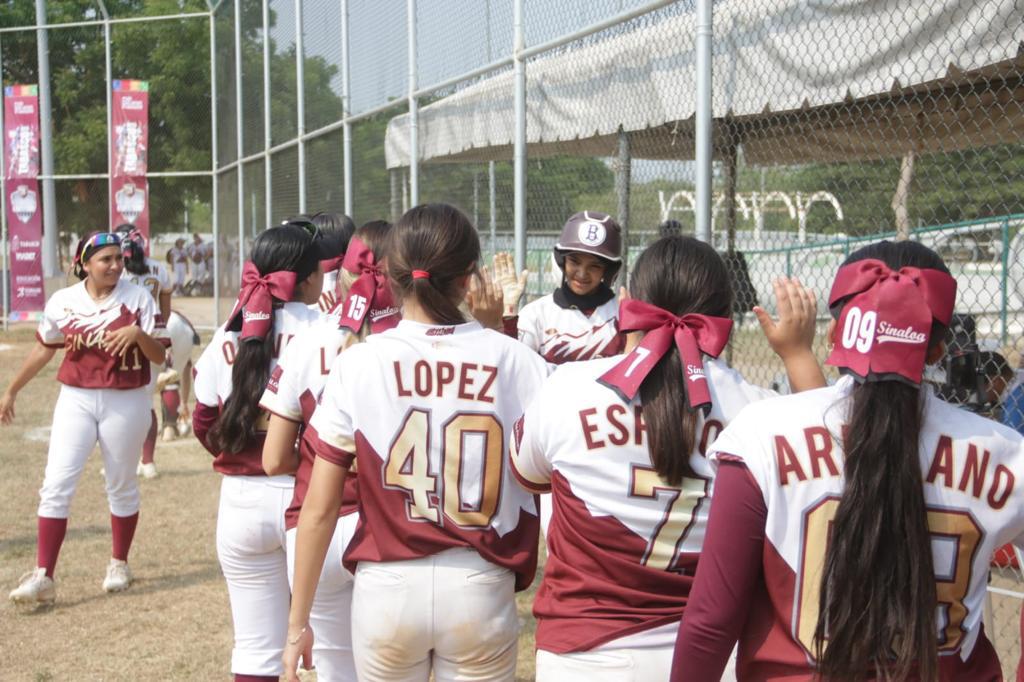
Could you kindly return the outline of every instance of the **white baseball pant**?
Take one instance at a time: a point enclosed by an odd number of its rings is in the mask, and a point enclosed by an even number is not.
[[[73,496],[87,460],[97,441],[103,458],[108,502],[111,513],[120,517],[131,516],[139,511],[140,499],[136,469],[139,453],[150,425],[151,396],[146,387],[125,390],[80,388],[62,385],[55,407],[43,484],[40,490],[39,516],[50,518],[68,518]]]
[[[284,514],[292,499],[294,480],[291,476],[223,476],[217,523],[217,551],[222,571],[227,581],[234,633],[231,672],[238,674],[274,676],[284,673],[282,658],[286,639],[290,597],[285,546]]]
[[[338,519],[338,523],[326,556],[312,606],[309,621],[314,635],[313,660],[318,682],[353,682],[357,680],[352,648],[351,615],[353,576],[342,564],[342,555],[353,535],[358,521],[358,514],[350,513]],[[289,585],[293,584],[295,551],[297,528],[286,531]]]
[[[536,656],[536,682],[666,682],[670,679],[674,650],[674,646],[641,648],[615,648],[613,641],[596,650],[561,654],[538,649]],[[720,682],[735,682],[736,651],[735,647]]]
[[[174,271],[174,287],[180,289],[184,285],[186,278],[186,264],[175,262],[173,267]]]
[[[518,621],[514,599],[514,576],[511,571],[488,562],[471,548],[453,548],[428,557],[400,562],[360,562],[356,571],[352,613],[353,645],[358,676],[362,682],[393,681],[427,682],[432,674],[436,682],[511,681],[515,679]]]

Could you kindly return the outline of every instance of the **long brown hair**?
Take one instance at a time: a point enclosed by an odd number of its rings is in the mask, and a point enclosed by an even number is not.
[[[424,204],[412,208],[401,217],[392,230],[388,259],[388,272],[397,301],[413,296],[436,324],[461,324],[467,320],[459,308],[463,298],[462,279],[467,275],[475,275],[480,257],[480,244],[477,232],[470,221],[459,209],[447,204]],[[427,272],[427,276],[412,277],[414,271]]]
[[[873,674],[884,680],[904,680],[917,665],[917,675],[924,681],[936,680],[938,668],[935,581],[919,451],[919,437],[923,421],[923,400],[920,388],[895,381],[857,383],[852,392],[850,411],[844,435],[844,489],[832,526],[819,595],[820,610],[813,641],[821,678],[843,682],[861,680]],[[939,255],[916,242],[882,242],[870,245],[852,253],[843,265],[870,258],[881,260],[894,269],[908,266],[949,272]],[[929,340],[932,347],[941,342],[945,327],[934,322]],[[837,302],[830,312],[837,320],[848,299]],[[870,586],[870,599],[863,595]]]
[[[630,277],[630,293],[633,298],[655,305],[676,315],[694,313],[719,317],[729,317],[732,304],[732,292],[724,262],[712,247],[693,238],[681,236],[666,236],[651,244],[638,258]],[[696,440],[698,412],[689,405],[679,354],[673,350],[665,354],[643,381],[640,390],[648,449],[655,469],[670,485],[679,485],[684,477],[695,477],[689,462]]]

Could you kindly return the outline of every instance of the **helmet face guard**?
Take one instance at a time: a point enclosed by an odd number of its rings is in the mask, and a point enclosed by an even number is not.
[[[609,285],[614,281],[621,267],[621,251],[622,247],[621,228],[615,220],[606,214],[594,211],[582,211],[571,216],[564,226],[554,249],[554,256],[556,263],[564,274],[566,254],[570,252],[586,253],[599,258],[605,263],[605,272],[602,280]]]

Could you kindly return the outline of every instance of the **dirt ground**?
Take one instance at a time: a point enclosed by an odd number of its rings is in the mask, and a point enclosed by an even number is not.
[[[128,592],[107,596],[100,588],[110,550],[109,517],[97,453],[89,460],[75,499],[67,536],[57,569],[58,597],[55,607],[32,611],[16,609],[4,597],[23,573],[34,567],[37,493],[42,480],[53,406],[58,390],[55,359],[18,397],[16,424],[0,429],[0,510],[5,521],[0,527],[0,589],[0,680],[228,680],[232,636],[226,589],[215,554],[214,533],[220,477],[211,470],[209,455],[191,438],[158,445],[156,459],[161,476],[142,482],[143,507],[130,561],[137,581]],[[1019,654],[1020,596],[994,595],[990,605],[987,631],[997,645],[1006,675],[1012,679]],[[33,342],[33,327],[22,326],[0,336],[0,387],[6,386]],[[533,680],[533,618],[530,612],[533,590],[518,596],[521,629],[518,680]],[[209,299],[182,299],[175,304],[199,326],[213,323]],[[1019,570],[1003,569],[993,575],[992,586],[1015,593],[1024,592]],[[738,347],[735,360],[748,372],[770,376],[776,368]]]

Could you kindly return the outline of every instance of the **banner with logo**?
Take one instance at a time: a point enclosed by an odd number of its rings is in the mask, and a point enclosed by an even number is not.
[[[111,142],[111,169],[110,194],[112,223],[111,230],[124,223],[135,225],[148,239],[150,229],[148,183],[146,177],[148,162],[148,82],[124,79],[112,81]]]
[[[4,88],[4,147],[3,164],[6,181],[4,203],[8,227],[11,298],[10,319],[27,318],[30,312],[43,310],[45,297],[41,258],[42,215],[38,180],[39,168],[39,146],[38,91],[36,85],[13,85]]]
[[[114,80],[112,84],[112,100],[111,123],[113,128],[111,138],[113,167],[110,174],[115,177],[136,177],[145,176],[147,172],[148,144],[148,82],[135,80]]]

